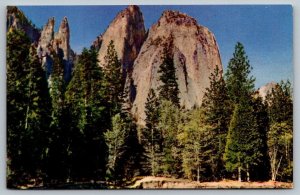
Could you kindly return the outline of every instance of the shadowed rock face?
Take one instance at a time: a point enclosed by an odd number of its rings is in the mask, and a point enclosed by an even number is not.
[[[107,52],[107,48],[111,40],[113,40],[115,48],[123,66],[123,76],[125,79],[126,75],[126,70],[131,71],[133,63],[136,58],[145,39],[146,32],[145,31],[143,16],[138,6],[130,5],[124,10],[119,13],[115,18],[101,37],[100,42],[96,40],[95,44],[102,44],[99,50],[98,59],[101,66],[105,66],[105,60],[104,58]]]
[[[209,87],[209,77],[217,65],[222,73],[222,65],[218,47],[214,35],[205,27],[198,25],[196,20],[193,18],[177,11],[165,11],[157,23],[150,28],[148,36],[142,47],[140,52],[133,66],[132,78],[133,82],[136,87],[136,95],[133,102],[132,113],[140,124],[144,124],[145,115],[144,110],[147,97],[150,88],[153,88],[158,95],[158,88],[161,84],[158,71],[160,65],[162,62],[162,52],[165,45],[171,45],[170,51],[176,70],[176,75],[180,92],[179,96],[181,105],[188,109],[195,105],[200,105],[206,88]]]
[[[99,35],[93,42],[91,47],[97,50],[97,52],[100,48],[102,44],[103,36],[101,35]]]

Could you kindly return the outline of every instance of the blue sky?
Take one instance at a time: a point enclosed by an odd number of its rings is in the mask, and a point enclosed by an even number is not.
[[[189,6],[167,6],[140,6],[142,12],[144,16],[145,25],[147,29],[158,20],[164,10],[177,10],[185,13],[195,18],[199,24],[207,27],[215,34],[219,47],[224,69],[226,69],[229,60],[232,56],[236,42],[239,41],[243,43],[253,69],[252,73],[256,78],[256,86],[257,88],[271,81],[279,82],[281,80],[293,80],[293,66],[292,61],[293,49],[292,34],[293,30],[292,7],[290,6],[269,5],[225,6],[220,5],[216,6],[199,6],[195,5]],[[71,48],[79,54],[83,47],[89,47],[94,39],[100,34],[104,32],[107,27],[119,11],[127,7],[125,6],[26,6],[20,6],[20,8],[31,21],[38,27],[44,26],[50,17],[55,17],[56,21],[56,31],[64,16],[68,17],[71,33]]]

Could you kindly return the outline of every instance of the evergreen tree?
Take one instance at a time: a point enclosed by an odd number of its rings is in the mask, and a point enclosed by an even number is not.
[[[65,84],[63,74],[64,76],[64,70],[63,59],[59,56],[57,52],[58,52],[59,48],[54,49],[51,45],[50,48],[51,55],[53,59],[53,65],[51,75],[49,79],[50,93],[50,94],[52,101],[52,122],[51,126],[55,128],[59,128],[60,126],[59,122],[62,116],[63,109],[64,105]],[[58,47],[57,44],[56,47]]]
[[[145,106],[145,112],[146,116],[145,123],[146,123],[145,127],[142,132],[143,142],[146,150],[146,154],[149,160],[149,168],[152,176],[155,176],[157,173],[159,164],[159,160],[161,155],[162,145],[162,135],[158,128],[159,118],[159,106],[160,106],[158,98],[155,93],[154,89],[150,89]]]
[[[238,169],[238,178],[240,182],[242,180],[241,175],[243,170],[246,174],[247,180],[248,182],[250,179],[250,171],[253,167],[258,165],[261,158],[262,160],[264,155],[263,145],[265,140],[262,139],[261,134],[259,130],[254,110],[249,102],[242,102],[241,104],[237,104],[235,107],[234,113],[232,117],[227,138],[224,157],[226,164],[225,163],[226,169],[230,172],[234,172]]]
[[[7,123],[7,141],[8,173],[8,187],[15,187],[20,184],[28,184],[33,177],[36,182],[40,182],[45,176],[45,169],[44,165],[46,161],[47,150],[47,140],[46,140],[50,119],[50,100],[46,78],[36,53],[36,49],[34,45],[30,45],[30,41],[23,31],[18,30],[11,28],[7,35]]]
[[[266,102],[268,105],[270,123],[287,121],[291,126],[293,122],[293,108],[292,91],[290,82],[288,81],[285,82],[281,81],[281,83],[277,84],[276,85],[274,89],[272,89],[271,93],[266,96]]]
[[[130,116],[125,113],[117,113],[112,119],[112,129],[105,133],[105,139],[109,149],[108,172],[108,178],[116,182],[121,182],[123,178],[129,179],[138,174],[140,169],[140,165],[139,163],[141,160],[141,156],[143,152],[141,147],[138,141],[136,127]]]
[[[205,179],[205,175],[209,172],[207,169],[215,160],[214,154],[212,154],[211,147],[211,141],[213,136],[212,126],[208,125],[205,120],[206,116],[202,109],[197,108],[189,112],[188,120],[185,125],[183,131],[178,135],[178,139],[180,143],[183,147],[182,156],[182,165],[185,176],[190,179],[200,181]]]
[[[109,152],[108,165],[108,176],[112,179],[116,179],[116,174],[117,176],[116,169],[115,171],[116,167],[117,158],[120,158],[122,147],[124,147],[125,140],[127,135],[126,129],[126,125],[120,114],[116,114],[112,119],[112,129],[106,132],[105,133],[105,139],[108,146]]]
[[[135,176],[141,175],[142,171],[142,166],[141,162],[142,162],[144,158],[143,154],[144,150],[142,146],[139,142],[138,136],[137,127],[134,120],[132,118],[131,114],[123,111],[121,114],[122,119],[125,123],[126,131],[126,135],[123,147],[120,154],[120,158],[117,159],[116,166],[116,174],[117,172],[116,178],[122,179],[126,181],[130,180]]]
[[[7,174],[8,181],[7,185],[10,187],[15,187],[19,184],[25,179],[24,176],[23,165],[22,161],[24,150],[23,141],[26,137],[25,128],[25,122],[27,106],[27,92],[29,65],[28,59],[29,53],[30,42],[28,38],[23,31],[12,28],[7,34],[7,45],[6,49],[7,55],[7,65],[6,63],[7,71],[7,160],[7,169],[8,167]]]
[[[33,44],[30,49],[29,62],[29,73],[27,76],[28,85],[27,90],[27,97],[25,121],[25,125],[24,132],[26,132],[26,138],[23,142],[24,146],[24,158],[23,162],[24,166],[29,168],[28,172],[35,178],[44,177],[44,173],[45,169],[44,165],[46,161],[47,144],[47,138],[49,129],[50,119],[50,99],[48,87],[45,73],[42,68],[37,55],[36,54],[36,49]]]
[[[105,67],[103,68],[104,74],[104,85],[106,89],[105,94],[107,101],[111,108],[111,116],[115,115],[116,113],[120,112],[122,103],[123,94],[124,82],[125,82],[122,76],[122,65],[118,57],[117,53],[115,49],[114,42],[111,40],[109,44],[107,49],[107,53],[105,57],[105,61],[103,65]]]
[[[178,98],[179,92],[178,84],[177,82],[176,71],[173,60],[170,55],[170,47],[172,46],[167,46],[165,45],[163,50],[162,57],[162,63],[159,67],[158,73],[160,73],[160,74],[159,78],[162,83],[162,84],[159,88],[159,97],[166,100],[170,100],[172,102],[178,107],[179,107],[179,96]]]
[[[227,87],[218,67],[218,65],[210,77],[210,86],[206,90],[201,107],[204,113],[206,119],[205,123],[212,127],[211,133],[215,136],[212,136],[211,145],[211,150],[212,154],[211,155],[216,157],[214,161],[211,164],[211,168],[212,174],[214,178],[212,179],[221,179],[225,177],[225,170],[223,158],[226,142],[226,138],[232,110],[232,106],[228,94]]]
[[[179,108],[170,101],[166,100],[162,100],[159,110],[159,119],[158,128],[161,133],[163,141],[162,144],[162,155],[163,157],[161,161],[161,165],[158,172],[165,174],[163,175],[175,176],[177,177],[181,175],[181,155],[178,149],[179,144],[177,138],[178,133],[179,135],[180,112]]]
[[[266,102],[268,106],[268,112],[270,120],[270,128],[268,134],[268,143],[270,160],[271,172],[271,180],[292,181],[293,179],[293,154],[292,150],[293,146],[293,105],[291,84],[288,82],[290,81],[284,82],[283,81],[279,84],[277,84],[270,94],[268,94],[266,98]]]
[[[65,93],[64,71],[63,61],[62,57],[58,55],[59,49],[58,44],[53,46],[49,46],[50,54],[51,58],[53,59],[52,70],[51,74],[48,80],[49,84],[52,109],[51,116],[50,131],[48,137],[49,150],[47,154],[47,166],[48,182],[64,181],[68,176],[67,147],[68,149],[67,137],[68,133],[64,127],[65,123],[64,114],[66,108],[65,105],[64,93]]]
[[[238,42],[235,47],[235,51],[233,55],[233,58],[230,59],[225,77],[229,95],[231,99],[235,104],[240,102],[243,97],[247,99],[254,89],[254,85],[255,79],[251,76],[250,75],[252,68],[249,63],[249,61],[244,49],[244,46],[239,42]]]
[[[82,53],[75,68],[73,77],[67,89],[66,96],[66,102],[71,114],[71,118],[69,127],[72,138],[72,142],[69,146],[70,150],[72,165],[71,175],[75,178],[80,178],[99,179],[104,178],[105,174],[107,157],[107,146],[104,139],[104,133],[109,126],[106,121],[110,121],[104,97],[104,88],[102,83],[103,75],[101,70],[97,63],[97,54],[95,50],[91,50],[83,49]]]
[[[250,174],[252,178],[252,179],[257,180],[264,181],[269,180],[270,167],[269,160],[268,152],[267,139],[267,134],[269,127],[269,120],[268,116],[267,107],[263,102],[262,98],[258,95],[257,91],[253,96],[252,101],[253,113],[255,117],[257,124],[257,130],[259,135],[258,135],[261,142],[257,143],[255,147],[261,152],[261,155],[256,157],[255,161],[256,163],[250,170]]]
[[[266,142],[263,138],[264,131],[260,131],[259,122],[260,117],[256,116],[259,112],[255,113],[255,106],[253,103],[252,99],[254,88],[254,83],[255,79],[250,75],[252,69],[245,53],[243,45],[241,43],[237,43],[233,57],[229,62],[228,69],[226,75],[226,79],[229,95],[232,101],[235,105],[235,109],[231,119],[226,144],[224,158],[226,163],[225,166],[229,172],[233,172],[238,171],[238,178],[240,182],[243,170],[246,174],[246,178],[248,182],[250,179],[250,172],[258,163],[263,157],[265,153],[264,146]]]

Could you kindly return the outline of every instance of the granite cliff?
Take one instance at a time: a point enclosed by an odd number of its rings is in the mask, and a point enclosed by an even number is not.
[[[143,124],[145,117],[144,109],[146,100],[150,89],[153,88],[158,94],[158,88],[161,84],[158,71],[162,60],[162,53],[165,46],[168,45],[171,53],[176,70],[176,75],[180,93],[179,96],[181,105],[187,109],[191,108],[195,105],[201,105],[202,100],[205,90],[209,85],[209,77],[217,65],[222,73],[222,65],[218,46],[214,35],[206,27],[199,25],[195,19],[183,13],[176,11],[165,11],[160,18],[157,23],[152,26],[149,31],[148,36],[143,45],[139,54],[134,63],[131,78],[135,87],[135,91],[132,112],[139,123]]]
[[[138,55],[141,47],[145,39],[146,31],[145,32],[144,21],[143,16],[138,6],[130,5],[124,10],[118,13],[107,29],[103,35],[97,37],[97,38],[94,42],[94,47],[99,48],[98,61],[99,59],[100,66],[105,66],[105,60],[104,58],[107,52],[107,48],[111,40],[113,40],[116,51],[121,62],[123,66],[123,75],[124,79],[127,75],[127,72],[131,71],[134,61]]]
[[[71,74],[75,55],[70,46],[70,30],[67,18],[65,17],[64,17],[60,25],[58,32],[54,32],[55,19],[54,18],[50,18],[46,24],[41,32],[41,36],[39,41],[38,50],[38,55],[42,58],[42,62],[43,66],[48,74],[48,76],[51,72],[52,66],[52,60],[50,54],[50,48],[52,48],[56,49],[56,53],[63,59],[64,67],[64,77],[67,82],[71,79]]]

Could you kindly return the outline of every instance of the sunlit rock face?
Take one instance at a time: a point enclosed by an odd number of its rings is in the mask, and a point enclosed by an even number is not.
[[[64,78],[67,82],[71,79],[71,75],[74,62],[75,55],[70,46],[70,30],[67,18],[65,17],[64,17],[59,27],[59,28],[58,32],[54,33],[55,19],[51,17],[43,28],[39,42],[38,49],[38,54],[41,58],[43,63],[43,67],[44,67],[49,77],[50,73],[51,75],[53,61],[50,55],[50,50],[51,48],[56,50],[57,54],[63,59],[64,69]]]
[[[118,13],[118,14],[111,23],[103,35],[98,37],[94,42],[97,47],[99,47],[98,59],[101,67],[105,64],[105,56],[107,53],[107,48],[111,40],[113,40],[116,51],[121,62],[123,67],[123,77],[126,78],[128,72],[132,71],[132,66],[135,60],[139,53],[141,47],[145,39],[146,33],[144,25],[144,21],[143,16],[138,6],[130,5],[124,10]]]
[[[264,85],[258,89],[258,93],[260,97],[262,97],[263,100],[265,100],[267,95],[271,93],[272,92],[272,88],[273,90],[276,86],[276,83],[274,82],[269,82],[271,83],[266,83],[268,84]]]
[[[176,70],[176,75],[180,93],[179,96],[181,105],[187,109],[191,108],[195,105],[201,105],[203,96],[206,88],[209,87],[209,77],[217,65],[221,73],[223,70],[219,51],[215,36],[205,27],[199,25],[195,19],[183,13],[176,11],[165,11],[160,18],[157,23],[150,28],[147,38],[144,43],[139,54],[134,63],[131,79],[135,88],[133,101],[132,112],[139,124],[144,124],[145,116],[145,103],[150,89],[153,88],[158,95],[158,88],[161,84],[158,71],[159,67],[162,62],[162,53],[165,45],[171,45],[170,51]]]

